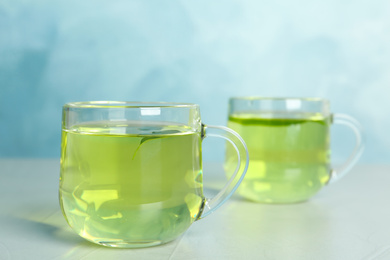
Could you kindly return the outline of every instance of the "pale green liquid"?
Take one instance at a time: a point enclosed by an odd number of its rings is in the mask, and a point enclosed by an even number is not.
[[[282,115],[277,118],[266,118],[259,114],[237,114],[229,117],[228,126],[239,133],[243,138],[248,146],[250,162],[247,173],[238,191],[241,195],[253,201],[269,203],[292,203],[306,200],[319,191],[329,180],[329,119],[316,115],[304,115],[300,114],[290,115],[288,119]],[[232,174],[236,166],[236,156],[233,148],[227,147],[225,166],[228,175]]]
[[[201,214],[203,203],[201,157],[201,140],[200,135],[184,127],[164,125],[137,125],[127,122],[100,122],[92,124],[75,126],[73,130],[62,131],[62,146],[60,192],[61,207],[70,226],[81,236],[93,242],[114,247],[142,247],[160,244],[174,239],[183,233]]]

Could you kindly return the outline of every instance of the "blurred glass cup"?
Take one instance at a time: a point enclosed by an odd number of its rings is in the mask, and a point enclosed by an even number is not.
[[[240,134],[248,146],[250,161],[247,173],[238,191],[243,197],[257,202],[270,203],[293,203],[307,200],[315,194],[325,185],[338,179],[347,173],[360,157],[364,149],[361,126],[356,120],[346,114],[331,114],[328,100],[316,98],[284,98],[234,97],[229,100],[229,108],[228,127]],[[340,168],[332,169],[330,162],[330,127],[332,123],[348,126],[356,136],[356,146],[348,159]],[[232,175],[236,166],[234,162],[236,156],[232,147],[228,146],[224,166],[228,176]]]

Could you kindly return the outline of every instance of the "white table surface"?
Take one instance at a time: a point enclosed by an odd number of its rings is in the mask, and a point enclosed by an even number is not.
[[[108,248],[90,243],[76,235],[68,226],[60,210],[58,197],[59,160],[25,159],[0,159],[0,260],[17,259],[168,259],[296,259],[302,260],[309,259],[355,260],[360,259],[390,259],[390,165],[358,165],[343,179],[325,188],[310,200],[304,203],[289,205],[272,205],[258,204],[243,200],[237,194],[211,215],[194,223],[183,236],[168,244],[144,249],[122,249]],[[205,163],[205,187],[218,185],[219,180],[223,180],[221,167],[217,164]]]

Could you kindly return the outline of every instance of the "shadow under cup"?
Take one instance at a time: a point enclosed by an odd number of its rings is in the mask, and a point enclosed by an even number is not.
[[[361,133],[358,123],[350,117],[331,114],[328,100],[319,99],[286,98],[230,98],[229,103],[228,127],[240,134],[247,144],[250,160],[248,171],[238,191],[243,197],[257,202],[270,203],[293,203],[307,200],[319,191],[323,186],[344,174],[356,162],[362,151]],[[330,127],[335,116],[339,122],[351,126],[357,136],[358,142],[354,152],[340,172],[331,169],[330,156]],[[230,176],[234,169],[235,155],[232,147],[227,147],[225,163],[226,174]]]

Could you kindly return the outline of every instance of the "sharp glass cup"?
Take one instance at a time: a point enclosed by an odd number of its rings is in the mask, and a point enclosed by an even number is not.
[[[193,222],[208,215],[224,203],[238,187],[245,174],[248,164],[248,153],[245,143],[238,134],[228,128],[220,126],[210,126],[202,124],[199,106],[195,104],[167,103],[145,103],[103,101],[99,102],[81,102],[65,104],[63,108],[61,157],[61,168],[59,188],[60,203],[64,215],[71,228],[82,237],[97,244],[113,247],[132,248],[154,246],[173,240],[185,232]],[[202,150],[202,139],[208,136],[220,137],[230,141],[239,158],[234,173],[222,190],[213,198],[205,198],[203,193]]]

